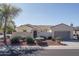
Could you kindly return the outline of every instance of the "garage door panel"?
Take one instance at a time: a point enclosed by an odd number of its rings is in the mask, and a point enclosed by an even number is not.
[[[65,40],[69,40],[70,38],[70,31],[55,31],[54,33],[54,37],[60,37],[64,39]]]

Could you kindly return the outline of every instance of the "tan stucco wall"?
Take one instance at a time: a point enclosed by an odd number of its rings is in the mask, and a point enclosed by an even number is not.
[[[37,36],[43,36],[47,38],[53,35],[51,34],[53,33],[47,32],[37,32]]]
[[[28,32],[13,32],[12,35],[12,37],[18,36],[27,37],[33,37],[33,34]]]

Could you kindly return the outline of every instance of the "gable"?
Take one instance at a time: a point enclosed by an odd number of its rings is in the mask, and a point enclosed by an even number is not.
[[[55,26],[54,27],[53,25],[52,30],[58,30],[62,31],[66,30],[69,31],[73,30],[73,27],[69,26],[65,24],[60,24]]]

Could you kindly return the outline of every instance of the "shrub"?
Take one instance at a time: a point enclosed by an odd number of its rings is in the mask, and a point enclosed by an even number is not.
[[[64,40],[60,37],[56,37],[55,40],[55,41],[57,44],[61,44],[61,41]]]
[[[55,40],[63,41],[61,40],[64,40],[60,37],[56,37]]]
[[[50,40],[55,41],[56,39],[52,37],[52,39]]]
[[[49,35],[48,39],[52,39],[51,35],[50,37]]]
[[[16,30],[13,30],[13,32],[16,32]]]
[[[20,36],[16,36],[12,38],[11,41],[12,44],[19,44],[20,43],[19,40],[23,38]]]
[[[23,32],[28,32],[25,30],[23,30]]]
[[[31,37],[26,37],[27,44],[33,44],[34,42],[33,38]]]
[[[26,42],[26,37],[22,37],[23,42]]]

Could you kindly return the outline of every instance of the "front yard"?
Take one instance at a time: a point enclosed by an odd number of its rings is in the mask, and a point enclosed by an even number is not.
[[[7,41],[7,44],[9,44],[8,47],[5,45],[3,40],[0,40],[1,41],[0,44],[0,55],[5,56],[21,56],[19,55],[25,56],[23,55],[29,56],[34,55],[38,55],[41,50],[44,51],[42,50],[49,49],[79,49],[79,42],[71,42],[63,41],[60,39],[59,38],[55,39],[51,38],[53,39],[36,40],[32,39],[34,38],[29,37],[25,38],[26,37],[21,37],[17,36],[19,37],[14,37],[11,39],[7,39],[6,43]],[[9,42],[10,42],[11,43],[9,43]]]

